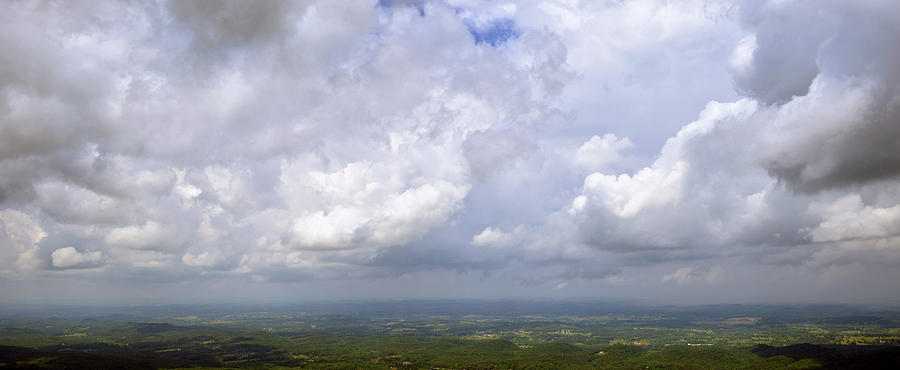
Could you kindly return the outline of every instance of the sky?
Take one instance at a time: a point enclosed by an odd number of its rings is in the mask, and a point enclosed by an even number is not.
[[[701,0],[579,1],[575,0],[265,1],[4,1],[0,11],[0,300],[298,300],[392,298],[616,298],[678,303],[900,303],[900,2],[889,0]]]

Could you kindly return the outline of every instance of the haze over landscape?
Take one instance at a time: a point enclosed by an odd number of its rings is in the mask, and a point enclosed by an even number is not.
[[[888,0],[648,1],[359,1],[116,1],[0,1],[0,299],[4,302],[168,302],[406,298],[603,298],[685,304],[724,303],[831,303],[900,304],[900,49],[900,2]]]

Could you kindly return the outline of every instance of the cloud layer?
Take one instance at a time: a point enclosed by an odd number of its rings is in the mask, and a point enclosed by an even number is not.
[[[212,296],[281,296],[286,290],[314,297],[370,296],[386,289],[392,296],[615,295],[681,301],[883,301],[897,295],[900,225],[900,66],[900,7],[889,1],[647,1],[618,3],[521,1],[489,3],[449,0],[413,2],[242,1],[127,4],[12,2],[0,6],[0,181],[0,293],[27,299],[53,295],[51,287],[108,285],[110,296],[133,296],[137,286],[177,298],[202,290]]]

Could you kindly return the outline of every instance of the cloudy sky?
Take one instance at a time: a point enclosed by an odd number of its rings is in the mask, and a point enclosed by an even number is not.
[[[401,297],[618,297],[681,303],[730,302],[844,302],[897,303],[900,297],[900,3],[892,0],[789,0],[747,1],[691,0],[591,1],[357,0],[339,1],[1,2],[0,17],[0,296],[7,300],[56,299],[294,299]]]

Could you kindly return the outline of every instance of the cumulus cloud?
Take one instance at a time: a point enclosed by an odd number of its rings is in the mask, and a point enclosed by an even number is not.
[[[23,212],[11,209],[0,210],[0,224],[2,232],[0,236],[0,254],[3,258],[0,267],[3,275],[14,275],[24,269],[30,269],[36,267],[39,260],[37,254],[39,242],[46,237],[46,233],[40,224]]]
[[[593,204],[598,204],[620,218],[631,218],[646,210],[677,203],[683,198],[687,180],[692,165],[688,146],[694,141],[714,130],[721,121],[732,119],[744,119],[756,110],[755,102],[748,100],[742,100],[732,104],[710,103],[697,121],[687,125],[679,131],[677,135],[667,141],[661,152],[660,156],[651,166],[643,168],[632,176],[628,174],[610,175],[598,172],[585,177],[582,194],[573,201],[572,210],[575,214],[584,211]]]
[[[579,167],[592,172],[604,169],[605,165],[618,162],[622,157],[620,152],[633,146],[632,142],[626,137],[620,139],[613,134],[608,133],[601,136],[594,135],[578,149],[575,155],[574,162]]]
[[[865,205],[858,194],[851,194],[836,200],[830,204],[814,203],[810,205],[809,212],[821,217],[823,221],[813,228],[808,228],[804,230],[811,241],[818,242],[846,240],[850,239],[891,237],[900,234],[900,205],[882,208]]]
[[[898,208],[900,73],[900,7],[889,1],[737,1],[717,0],[602,2],[371,1],[317,1],[104,3],[2,3],[0,11],[0,143],[0,278],[37,282],[74,269],[119,281],[237,281],[269,287],[303,281],[321,287],[344,280],[407,284],[421,276],[457,277],[488,295],[520,286],[575,295],[593,295],[601,289],[667,292],[699,287],[722,293],[758,271],[838,295],[824,282],[888,271],[897,263]],[[880,285],[873,295],[897,290]]]
[[[895,136],[889,112],[893,111],[890,86],[894,65],[880,63],[893,58],[873,43],[864,44],[853,38],[864,35],[846,30],[860,14],[892,7],[876,1],[854,7],[853,15],[842,19],[839,11],[819,13],[825,20],[803,18],[812,2],[741,4],[741,23],[753,33],[739,41],[729,59],[738,89],[749,97],[732,103],[710,103],[696,121],[685,126],[662,147],[656,160],[648,167],[623,174],[593,173],[585,178],[581,193],[572,202],[568,212],[581,231],[581,241],[606,249],[626,251],[659,248],[707,249],[699,255],[743,253],[727,245],[797,245],[805,242],[891,236],[891,211],[897,199],[880,198],[889,205],[876,209],[857,198],[841,198],[840,193],[818,194],[824,190],[866,186],[892,177],[888,142]],[[831,50],[852,48],[873,57],[868,67],[842,61],[848,54]],[[855,216],[865,218],[856,224],[844,222]],[[845,4],[834,2],[827,6],[844,10]],[[891,42],[895,37],[880,34],[879,39]],[[829,208],[814,202],[836,203]],[[886,26],[879,30],[889,33],[893,26]],[[790,46],[802,42],[803,48]],[[817,22],[808,27],[802,22]]]
[[[489,247],[507,247],[514,246],[523,242],[527,236],[527,232],[524,226],[520,225],[509,232],[503,232],[503,231],[493,227],[488,227],[472,237],[471,243],[476,246]]]
[[[317,249],[340,248],[349,248],[363,246],[383,246],[403,244],[421,235],[431,227],[441,223],[459,207],[459,203],[468,191],[466,187],[454,187],[447,183],[427,184],[395,194],[390,194],[383,202],[368,209],[353,208],[340,206],[330,209],[327,214],[322,211],[300,217],[294,221],[292,232],[292,242],[300,248]]]
[[[64,269],[83,268],[94,267],[102,263],[102,253],[96,251],[92,252],[79,252],[75,247],[65,247],[57,249],[51,253],[51,259],[53,267]]]
[[[111,229],[104,239],[107,244],[113,247],[122,248],[147,249],[164,249],[172,246],[170,238],[172,231],[167,229],[162,225],[153,221],[149,221],[139,225],[133,225]]]
[[[407,245],[449,222],[461,209],[474,181],[535,148],[527,132],[560,116],[552,101],[567,78],[564,48],[551,34],[537,30],[505,43],[502,50],[473,40],[470,29],[497,17],[512,17],[515,7],[477,21],[442,2],[384,4],[274,1],[250,5],[233,1],[210,7],[201,2],[125,5],[75,4],[41,7],[30,4],[4,4],[4,49],[23,51],[8,59],[0,73],[4,89],[0,122],[3,133],[0,203],[44,222],[58,240],[78,238],[94,249],[79,256],[90,263],[98,252],[110,266],[172,268],[181,265],[212,268],[228,261],[245,261],[237,271],[266,270],[272,264],[316,269],[325,275],[330,267],[366,262],[348,254],[327,251],[382,248]],[[57,267],[83,266],[67,247],[34,247],[36,260]],[[318,251],[311,254],[291,254],[290,249]],[[69,18],[80,14],[95,14],[88,19]]]
[[[222,256],[218,251],[214,251],[212,252],[204,252],[197,254],[186,253],[183,255],[181,260],[184,265],[195,267],[209,267],[217,265],[221,262]]]
[[[755,32],[753,52],[737,50],[737,54],[751,54],[735,71],[737,86],[765,103],[783,104],[772,117],[759,160],[771,174],[800,192],[812,192],[890,178],[900,173],[900,158],[891,147],[900,137],[897,85],[900,80],[900,69],[894,61],[900,56],[897,50],[900,31],[895,18],[900,10],[896,4],[886,1],[867,1],[853,4],[842,2],[791,1],[741,4],[745,26]],[[739,50],[748,48],[741,44]]]

